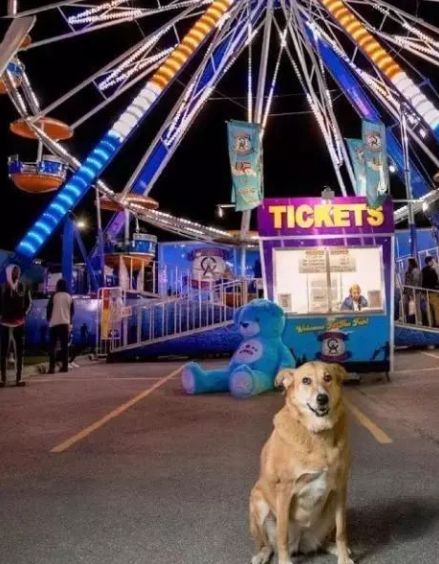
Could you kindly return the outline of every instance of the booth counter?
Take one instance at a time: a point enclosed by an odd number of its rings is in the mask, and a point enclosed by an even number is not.
[[[393,207],[390,199],[379,209],[368,209],[365,198],[349,197],[325,201],[319,198],[267,199],[260,208],[258,218],[265,295],[279,304],[286,311],[287,319],[284,340],[300,363],[312,360],[319,360],[342,363],[351,372],[391,371],[393,361],[393,324],[394,238]]]

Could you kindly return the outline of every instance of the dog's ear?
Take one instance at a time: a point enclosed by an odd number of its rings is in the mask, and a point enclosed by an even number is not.
[[[348,376],[347,372],[343,366],[339,364],[332,364],[331,367],[332,372],[337,382],[337,383],[341,385],[347,377]]]
[[[275,379],[275,386],[278,387],[284,387],[282,388],[287,389],[290,387],[294,380],[294,376],[295,372],[293,369],[282,369],[277,375]]]

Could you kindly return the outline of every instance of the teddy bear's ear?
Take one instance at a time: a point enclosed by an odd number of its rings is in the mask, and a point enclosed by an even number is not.
[[[237,324],[238,324],[240,315],[242,310],[243,310],[243,307],[241,307],[236,310],[235,309],[234,316],[234,323]]]
[[[291,369],[282,369],[277,375],[275,379],[275,386],[278,387],[283,387],[284,389],[288,389],[294,381],[295,370]]]

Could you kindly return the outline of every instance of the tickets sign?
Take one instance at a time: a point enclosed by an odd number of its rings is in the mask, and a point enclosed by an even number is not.
[[[392,233],[394,229],[393,218],[393,206],[391,201],[387,200],[383,205],[376,209],[369,208],[365,197],[351,197],[347,198],[335,198],[329,203],[317,198],[265,199],[258,211],[259,234],[263,236],[284,236],[328,234]]]

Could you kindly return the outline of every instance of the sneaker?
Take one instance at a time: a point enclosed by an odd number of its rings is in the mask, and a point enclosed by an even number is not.
[[[6,382],[5,381],[1,381],[0,384],[0,388],[2,388],[6,386]]]
[[[19,380],[21,381],[17,381],[16,384],[17,387],[24,387],[26,384],[26,382]]]

